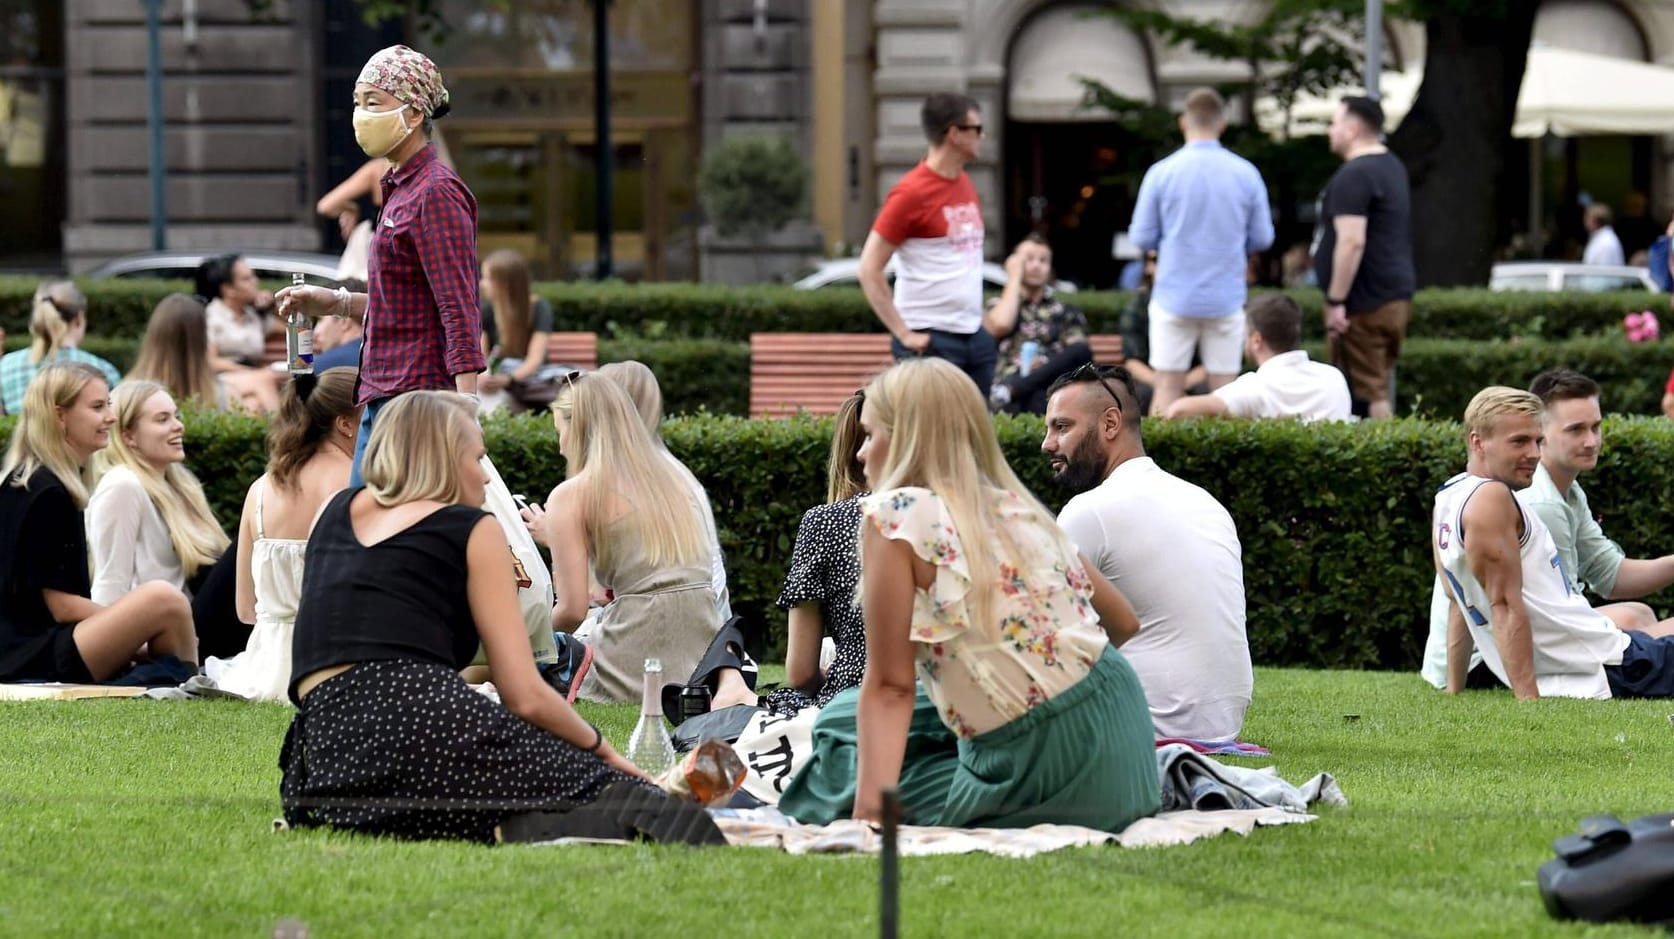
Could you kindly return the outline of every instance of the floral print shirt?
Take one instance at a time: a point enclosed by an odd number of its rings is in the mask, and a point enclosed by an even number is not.
[[[1038,342],[1041,357],[1050,357],[1070,345],[1088,343],[1088,325],[1084,313],[1073,307],[1067,307],[1057,299],[1051,287],[1047,285],[1038,301],[1019,298],[1016,324],[1012,332],[998,342],[994,382],[999,383],[1018,375],[1022,367],[1022,345],[1028,341]]]
[[[935,566],[935,578],[929,590],[916,589],[911,624],[918,676],[944,722],[958,737],[971,738],[1004,725],[1064,692],[1088,674],[1109,643],[1091,603],[1091,582],[1079,558],[1049,518],[1039,518],[1016,493],[990,488],[991,508],[1008,537],[988,546],[994,569],[971,572],[963,544],[942,499],[927,488],[906,487],[868,495],[860,501],[864,519],[886,537],[906,542],[917,556]],[[973,623],[972,590],[993,589],[986,621]]]

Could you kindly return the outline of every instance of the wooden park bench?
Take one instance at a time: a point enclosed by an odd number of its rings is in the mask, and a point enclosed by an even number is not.
[[[598,364],[598,341],[596,333],[579,331],[561,332],[554,331],[548,335],[547,358],[548,363],[574,366],[586,370],[594,370]],[[269,362],[284,363],[286,354],[284,333],[267,336],[264,352]]]
[[[750,417],[782,417],[800,412],[816,415],[834,414],[842,402],[892,363],[889,335],[882,333],[757,333],[751,335]],[[1088,337],[1096,362],[1112,362],[1121,360],[1123,342],[1118,334],[1099,334]]]

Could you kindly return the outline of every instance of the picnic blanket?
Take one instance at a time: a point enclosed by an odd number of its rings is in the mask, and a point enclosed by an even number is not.
[[[52,683],[32,683],[0,684],[0,701],[72,700],[90,698],[119,697],[135,697],[147,690],[143,687],[90,684]]]
[[[1136,821],[1119,834],[1073,825],[1041,825],[1020,829],[976,829],[918,826],[899,826],[896,845],[901,856],[926,856],[971,853],[985,853],[1008,858],[1023,858],[1071,847],[1112,844],[1128,848],[1183,844],[1229,832],[1247,836],[1257,827],[1312,822],[1316,816],[1269,807],[1258,809],[1166,812]],[[771,806],[752,809],[716,809],[711,813],[731,845],[777,848],[792,854],[876,854],[881,850],[882,836],[876,825],[854,820],[841,820],[824,826],[801,825]]]

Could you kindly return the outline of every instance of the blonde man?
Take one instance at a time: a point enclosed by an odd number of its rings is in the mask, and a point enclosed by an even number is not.
[[[1530,392],[1498,386],[1479,391],[1464,412],[1468,454],[1467,471],[1452,478],[1437,492],[1432,531],[1435,563],[1450,602],[1447,633],[1447,688],[1451,693],[1464,689],[1473,641],[1488,669],[1523,701],[1546,696],[1591,698],[1674,696],[1674,638],[1655,638],[1640,632],[1624,632],[1572,590],[1550,533],[1537,514],[1523,510],[1513,493],[1530,485],[1541,458],[1543,404]]]

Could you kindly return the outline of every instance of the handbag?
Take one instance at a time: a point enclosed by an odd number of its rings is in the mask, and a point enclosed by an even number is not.
[[[1548,913],[1557,919],[1582,919],[1594,922],[1621,920],[1656,924],[1674,922],[1674,813],[1646,816],[1625,824],[1614,815],[1597,815],[1581,820],[1578,833],[1565,836],[1553,844],[1557,857],[1543,864],[1538,871],[1538,886]]]

